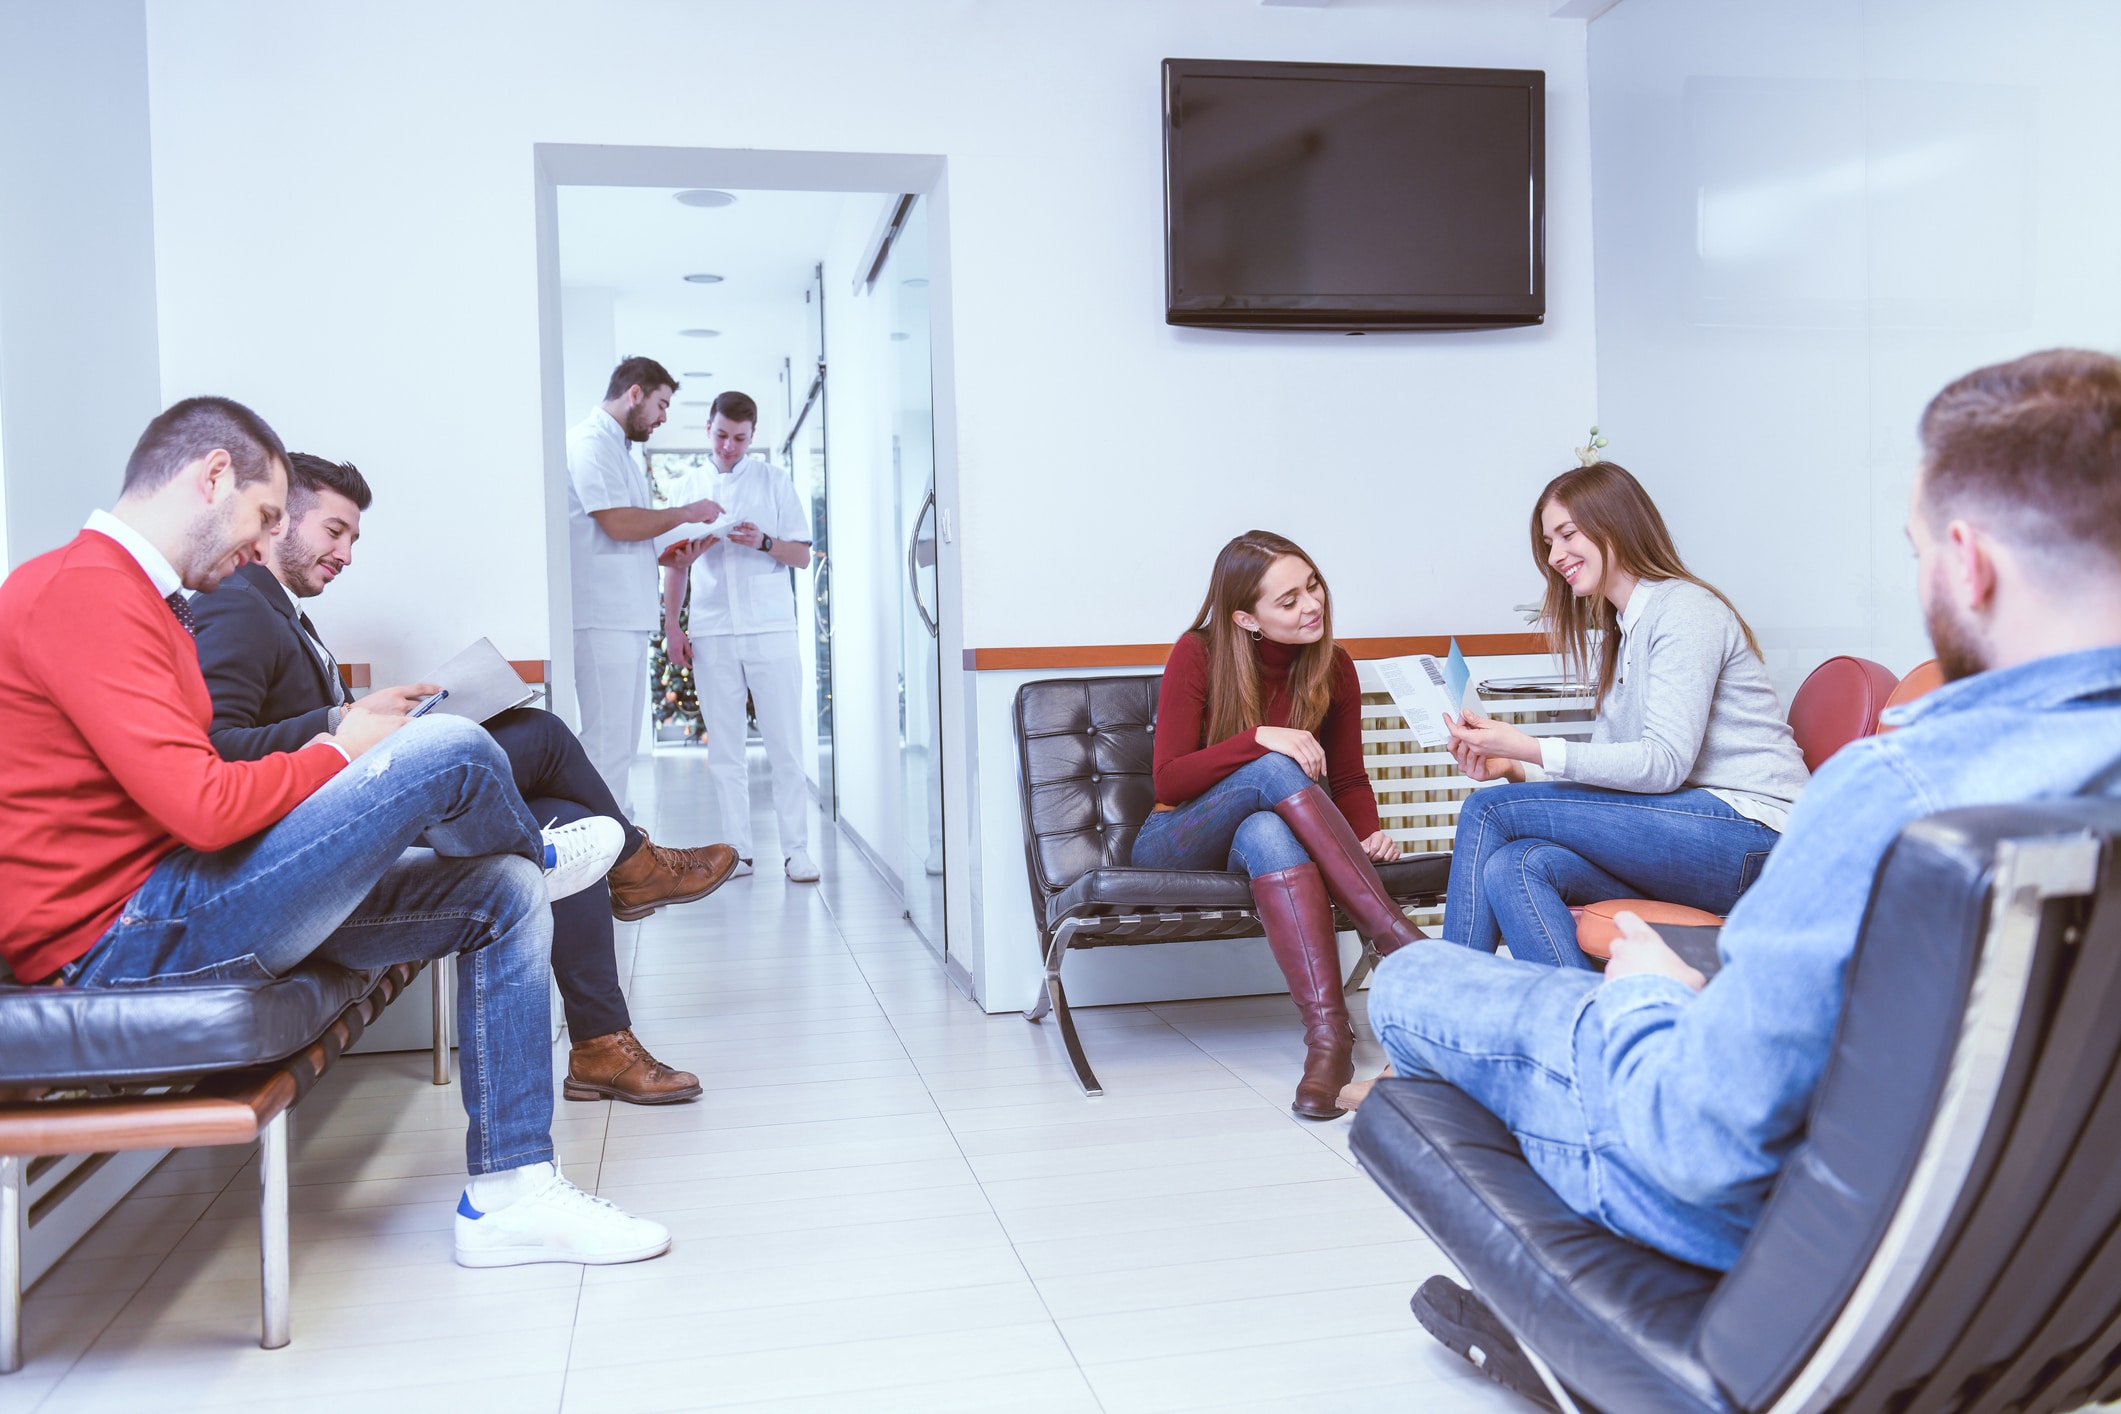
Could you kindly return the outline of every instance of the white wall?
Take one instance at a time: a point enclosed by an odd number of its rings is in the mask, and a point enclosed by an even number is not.
[[[0,430],[0,463],[6,477],[0,571],[70,540],[91,508],[115,501],[133,442],[162,406],[156,352],[156,300],[147,94],[147,30],[142,0],[84,0],[70,5],[0,5]]]
[[[1612,455],[1645,478],[1694,567],[1731,594],[1759,632],[1785,697],[1821,658],[1855,652],[1902,672],[1928,656],[1901,526],[1917,457],[1914,424],[1926,400],[1949,379],[1981,364],[2062,343],[2113,348],[2121,332],[2121,272],[2112,255],[2121,212],[2112,148],[2121,113],[2112,67],[2121,50],[2121,9],[2097,0],[1862,0],[1627,0],[1590,26],[1600,412]]]
[[[481,546],[534,545],[544,533],[533,143],[938,154],[947,162],[947,214],[934,238],[950,259],[936,336],[958,375],[938,390],[940,471],[959,497],[945,554],[945,717],[964,710],[960,647],[1167,641],[1185,625],[1220,542],[1262,524],[1306,542],[1333,576],[1344,634],[1506,630],[1534,582],[1516,530],[1522,503],[1580,440],[1595,403],[1583,23],[1549,20],[1544,0],[1287,8],[1240,0],[787,0],[779,5],[378,0],[354,10],[245,0],[154,0],[150,36],[165,384],[247,395],[297,444],[357,460],[381,484],[362,574],[336,587],[319,620],[345,657],[372,660],[386,680],[419,670],[479,631],[521,656],[564,658],[533,554],[516,561],[462,553],[474,527]],[[1173,330],[1162,323],[1160,60],[1172,56],[1536,67],[1548,72],[1548,322],[1544,328],[1441,336],[1264,335]],[[895,634],[865,644],[838,634],[841,739],[857,718],[896,738]],[[989,840],[959,848],[969,803],[956,799],[953,910],[991,857],[989,890],[1021,888],[1013,821],[984,818]],[[835,431],[833,482],[840,583],[896,551],[858,536],[847,447]],[[274,105],[270,122],[226,86],[197,83],[233,52],[301,102]],[[271,174],[271,220],[226,221],[222,194],[238,174]],[[953,915],[953,946],[1018,954],[1034,943]],[[960,761],[1008,762],[1011,745],[982,732],[949,748]],[[1501,509],[1467,508],[1467,487]]]
[[[1514,503],[1560,463],[1592,414],[1593,381],[1581,23],[1548,20],[1541,1],[1292,10],[1237,0],[981,4],[950,0],[605,6],[545,1],[293,8],[263,0],[159,0],[149,9],[165,384],[174,390],[213,386],[252,399],[295,443],[355,459],[381,483],[368,566],[325,606],[336,646],[394,676],[454,647],[473,623],[521,655],[542,652],[543,590],[455,552],[471,524],[492,544],[534,543],[541,531],[531,143],[553,141],[943,153],[950,163],[958,345],[965,637],[972,646],[1164,639],[1183,625],[1214,547],[1234,531],[1267,522],[1313,545],[1334,574],[1346,632],[1504,628],[1530,577],[1510,531],[1419,535],[1451,514],[1453,490],[1474,480]],[[1549,71],[1549,323],[1544,329],[1439,337],[1270,336],[1179,331],[1162,325],[1159,61],[1168,55],[1538,66]],[[218,71],[232,52],[300,99],[260,122],[257,103],[195,76]],[[238,174],[271,174],[270,219],[228,220],[224,195]],[[746,56],[702,83],[703,55]],[[417,512],[392,487],[421,487]]]

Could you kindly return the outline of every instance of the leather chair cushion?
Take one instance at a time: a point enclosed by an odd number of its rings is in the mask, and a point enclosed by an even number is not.
[[[1396,1079],[1379,1082],[1357,1113],[1350,1145],[1367,1172],[1444,1249],[1472,1286],[1525,1342],[1544,1356],[1569,1387],[1613,1414],[1727,1414],[1732,1408],[1692,1349],[1696,1323],[1719,1279],[1716,1273],[1673,1260],[1615,1235],[1570,1210],[1526,1162],[1508,1129],[1476,1101],[1441,1081]]]
[[[1609,959],[1613,939],[1618,936],[1617,914],[1623,911],[1634,912],[1650,925],[1720,928],[1724,921],[1722,917],[1706,911],[1649,899],[1615,899],[1596,902],[1577,910],[1576,942],[1586,955]]]
[[[1808,676],[1791,702],[1788,721],[1809,770],[1816,771],[1842,746],[1878,731],[1880,713],[1899,684],[1899,678],[1881,664],[1862,658],[1839,656],[1826,660]]]
[[[213,984],[194,986],[95,988],[0,986],[0,1085],[54,1085],[133,1082],[237,1068],[281,1059],[314,1041],[346,1007],[368,993],[376,976],[314,960],[264,985]]]
[[[1375,866],[1377,872],[1387,891],[1397,900],[1408,903],[1429,899],[1440,899],[1448,889],[1451,855],[1447,853],[1402,855],[1399,860]]]
[[[1168,870],[1111,866],[1087,871],[1048,902],[1048,925],[1055,926],[1068,917],[1092,914],[1173,910],[1248,910],[1253,906],[1249,880],[1245,875],[1227,872]]]
[[[1131,867],[1106,867],[1090,869],[1047,902],[1047,925],[1052,928],[1070,916],[1164,910],[1250,910],[1253,902],[1248,877],[1234,872],[1166,870]],[[1380,877],[1394,897],[1410,902],[1440,895],[1448,885],[1449,854],[1409,856],[1379,867]]]

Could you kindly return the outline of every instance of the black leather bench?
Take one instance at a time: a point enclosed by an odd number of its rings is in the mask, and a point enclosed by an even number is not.
[[[1527,1352],[1563,1408],[1619,1414],[1730,1414],[1734,1411],[1891,1411],[1895,1414],[2041,1414],[2121,1397],[2121,874],[2113,857],[2121,800],[2081,799],[1943,813],[1908,827],[1880,871],[1848,985],[1846,1008],[1807,1128],[1738,1264],[1725,1275],[1670,1260],[1575,1215],[1532,1171],[1504,1126],[1451,1085],[1407,1078],[1379,1084],[1359,1112],[1350,1142],[1362,1165],[1441,1247]]]
[[[1156,803],[1152,778],[1153,735],[1161,676],[1130,675],[1028,682],[1015,695],[1014,719],[1027,872],[1045,972],[1041,995],[1025,1016],[1034,1023],[1054,1014],[1077,1081],[1089,1097],[1103,1093],[1083,1050],[1061,982],[1062,965],[1070,949],[1259,936],[1249,879],[1238,872],[1149,870],[1129,864],[1134,839]],[[1448,884],[1450,855],[1439,853],[1409,856],[1377,868],[1387,890],[1404,906],[1440,903]],[[1353,991],[1378,961],[1366,940],[1364,955],[1345,984]],[[1338,927],[1349,931],[1352,923],[1337,914]]]
[[[261,1142],[262,1345],[275,1349],[288,1343],[288,1112],[421,970],[416,962],[364,974],[317,960],[261,986],[215,985],[87,989],[0,984],[0,1374],[21,1368],[21,1243],[25,1181],[33,1163],[64,1155]],[[447,1082],[447,986],[435,986],[438,1084]]]

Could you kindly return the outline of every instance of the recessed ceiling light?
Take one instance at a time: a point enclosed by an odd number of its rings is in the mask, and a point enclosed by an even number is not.
[[[707,273],[690,273],[683,276],[684,282],[707,285],[722,283],[725,278],[719,274]]]
[[[734,203],[737,198],[729,192],[709,189],[692,189],[675,192],[675,198],[679,203],[698,208],[714,208],[725,207]]]
[[[692,407],[705,407],[711,405],[711,400],[685,400],[680,403],[681,406]]]
[[[911,277],[901,281],[904,286],[912,288],[926,288],[930,282],[925,277]]]
[[[689,378],[705,378],[714,376],[711,371],[686,371],[682,376]]]
[[[910,337],[909,333],[895,331],[890,334],[891,341],[907,341]]]
[[[709,338],[718,337],[721,331],[707,328],[689,328],[678,331],[681,336],[696,338]]]

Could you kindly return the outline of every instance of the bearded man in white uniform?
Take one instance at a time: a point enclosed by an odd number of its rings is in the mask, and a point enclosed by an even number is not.
[[[632,817],[629,777],[646,708],[648,644],[656,625],[656,537],[688,522],[715,520],[722,509],[711,500],[654,510],[649,480],[632,449],[661,425],[678,385],[666,369],[650,358],[629,356],[612,372],[604,402],[568,432],[569,518],[574,624],[575,678],[583,747],[625,815]]]
[[[806,569],[811,561],[809,520],[788,474],[747,453],[758,421],[756,403],[741,392],[724,392],[714,400],[708,421],[712,468],[694,471],[677,487],[673,498],[720,504],[720,523],[707,534],[674,543],[665,553],[664,634],[670,660],[691,667],[710,746],[709,768],[727,840],[739,854],[738,873],[750,873],[754,857],[746,753],[746,697],[751,701],[768,758],[784,867],[789,880],[814,883],[820,875],[807,850],[805,777],[797,746],[804,713],[791,569]],[[681,595],[690,584],[689,632],[678,624]]]

